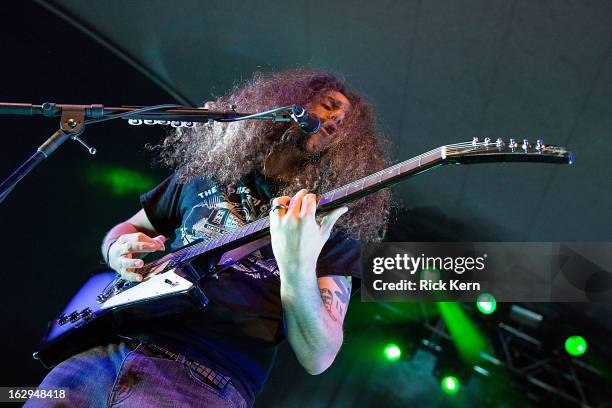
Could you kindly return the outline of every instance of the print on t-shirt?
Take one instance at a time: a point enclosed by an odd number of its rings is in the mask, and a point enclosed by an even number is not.
[[[229,187],[223,193],[215,186],[197,194],[201,201],[194,197],[195,204],[186,213],[178,233],[183,245],[186,245],[198,239],[202,239],[206,243],[213,241],[256,219],[258,215],[264,213],[268,206],[259,199],[251,194],[251,190],[247,186]],[[252,278],[257,279],[267,278],[271,276],[279,276],[278,267],[272,255],[266,257],[258,250],[231,267]]]

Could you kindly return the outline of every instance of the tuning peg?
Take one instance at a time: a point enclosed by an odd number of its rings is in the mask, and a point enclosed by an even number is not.
[[[517,146],[516,140],[514,138],[510,138],[509,143],[509,145],[510,149],[514,150]]]
[[[479,138],[477,137],[473,137],[472,142],[472,146],[476,146],[479,140]]]
[[[529,147],[529,143],[528,139],[523,139],[523,143],[521,147],[523,148],[523,150],[527,151]]]
[[[501,138],[497,138],[496,141],[496,147],[501,148],[503,145],[503,140]]]
[[[129,119],[128,122],[128,124],[136,126],[141,125],[142,125],[143,121],[139,119]]]
[[[536,151],[541,152],[543,148],[544,142],[543,140],[539,139],[536,141],[536,145],[535,147]]]

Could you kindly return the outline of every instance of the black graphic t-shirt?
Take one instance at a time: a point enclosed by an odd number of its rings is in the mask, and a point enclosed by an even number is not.
[[[234,384],[248,400],[252,401],[260,391],[273,365],[278,345],[285,339],[279,273],[271,247],[267,245],[251,254],[218,275],[218,279],[209,279],[201,286],[210,303],[204,310],[156,320],[131,329],[130,335],[188,356],[230,376]],[[176,176],[172,176],[141,197],[141,204],[155,229],[166,237],[174,237],[170,249],[175,250],[198,239],[212,241],[224,234],[267,214],[274,193],[268,180],[256,173],[244,178],[234,187],[222,187],[209,180],[197,179],[184,184],[179,183]],[[361,276],[360,249],[358,243],[336,232],[325,245],[317,262],[317,276],[346,275]],[[195,266],[207,264],[198,260]]]

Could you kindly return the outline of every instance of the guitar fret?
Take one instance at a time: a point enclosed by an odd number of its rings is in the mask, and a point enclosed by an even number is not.
[[[399,176],[401,174],[401,170],[400,167],[394,166],[397,171],[396,170],[395,176]]]
[[[223,245],[224,243],[224,241],[227,237],[224,235],[222,235],[222,236],[215,240],[211,242],[211,249],[215,249]]]
[[[183,260],[188,259],[190,251],[191,248],[187,248],[186,250],[182,251],[181,252],[178,257],[173,257],[171,260],[171,262],[175,261],[180,262],[185,261]]]
[[[200,253],[201,253],[201,247],[206,245],[196,244],[189,249],[188,253],[188,257],[191,258],[194,256],[195,256]]]
[[[189,256],[191,249],[190,247],[176,253],[180,256],[172,258],[171,261],[171,262],[175,261],[179,262],[183,262],[189,259]]]
[[[249,225],[253,224],[251,223],[242,227],[239,233],[238,234],[238,238],[243,238],[248,235],[247,233]]]
[[[376,178],[376,173],[372,174],[371,174],[364,178],[364,179],[368,181],[368,186],[369,184],[369,183],[374,182],[374,181]]]
[[[345,197],[350,195],[354,193],[356,191],[358,191],[357,185],[356,183],[352,183],[347,186],[347,190],[345,193]]]
[[[256,227],[252,232],[258,232],[265,228],[266,226],[266,220],[270,220],[269,219],[268,217],[264,217],[266,218],[258,219]]]
[[[197,255],[199,255],[203,253],[205,253],[213,249],[212,241],[207,243],[203,243],[200,247]]]
[[[347,195],[348,191],[350,187],[350,184],[349,184],[344,187],[344,191],[341,195],[341,198],[345,198]],[[339,191],[342,192],[342,189]]]
[[[339,198],[344,199],[350,193],[352,186],[352,184],[348,183],[350,184],[345,185],[341,191],[341,194]]]
[[[218,242],[217,247],[221,247],[229,242],[232,235],[233,234],[222,235]]]
[[[221,246],[226,244],[231,241],[233,237],[231,236],[233,235],[230,231],[230,233],[223,235],[222,239],[221,240]]]
[[[256,220],[248,225],[245,231],[245,236],[249,235],[253,232],[258,221]]]

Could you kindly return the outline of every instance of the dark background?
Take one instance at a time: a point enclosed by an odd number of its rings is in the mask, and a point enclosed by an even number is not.
[[[577,156],[574,166],[524,165],[496,165],[444,168],[414,179],[394,189],[396,201],[401,205],[394,218],[390,240],[537,241],[611,241],[612,180],[609,165],[612,116],[612,3],[605,1],[484,1],[374,2],[357,6],[351,2],[266,2],[253,6],[235,3],[182,1],[171,5],[164,2],[25,2],[6,5],[0,20],[0,101],[13,102],[103,103],[108,106],[181,102],[195,105],[227,90],[234,82],[250,77],[254,71],[306,66],[339,71],[375,105],[380,125],[392,142],[395,159],[406,159],[440,145],[468,140],[474,136],[543,138],[546,142],[569,146]],[[108,228],[139,210],[138,193],[168,174],[168,170],[151,165],[155,155],[143,148],[145,143],[158,143],[165,133],[162,127],[130,127],[123,120],[90,126],[83,137],[99,151],[92,157],[77,143],[69,142],[20,183],[0,208],[4,255],[3,335],[4,347],[1,385],[30,386],[38,384],[46,372],[31,357],[49,319],[99,265],[99,244]],[[411,362],[382,366],[362,351],[375,346],[377,305],[361,304],[354,298],[347,319],[346,343],[335,365],[321,377],[307,377],[286,346],[259,403],[263,406],[305,405],[436,404],[470,404],[484,387],[476,381],[454,400],[445,399],[431,373],[435,358],[419,351]],[[1,120],[2,144],[0,178],[8,175],[59,126],[56,119],[3,116]],[[575,304],[571,305],[537,305],[551,318],[589,334],[602,359],[609,362],[610,307]],[[109,185],[91,177],[110,168],[119,168],[149,177],[132,190],[117,195]],[[393,322],[406,337],[412,335],[401,324],[415,316],[400,309]],[[499,403],[517,392],[499,391]]]

